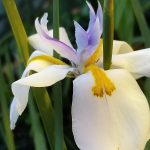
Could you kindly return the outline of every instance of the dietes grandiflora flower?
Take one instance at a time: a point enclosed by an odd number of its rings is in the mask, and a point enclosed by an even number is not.
[[[110,69],[106,71],[103,68],[103,61],[102,57],[103,47],[103,40],[100,39],[102,32],[102,26],[103,16],[101,7],[99,3],[96,15],[91,5],[87,3],[90,10],[90,19],[88,28],[86,31],[76,22],[74,22],[75,28],[75,34],[77,46],[77,50],[74,49],[69,40],[64,28],[60,28],[60,40],[52,38],[52,31],[48,31],[47,26],[47,13],[45,13],[39,22],[38,17],[35,21],[35,26],[38,33],[29,37],[29,42],[36,50],[31,56],[21,79],[12,84],[12,89],[14,96],[11,106],[10,115],[11,128],[14,129],[17,120],[27,106],[28,99],[28,95],[30,87],[45,87],[50,86],[63,79],[68,76],[74,76],[73,85],[72,119],[72,126],[74,137],[78,147],[82,150],[143,150],[148,139],[149,139],[150,121],[150,115],[149,106],[146,98],[135,80],[143,76],[150,77],[150,49],[146,49],[135,51],[125,42],[117,41],[113,41],[113,49],[112,64]],[[52,57],[53,49],[63,57],[69,60],[71,65]],[[31,70],[37,72],[33,74],[29,74]]]

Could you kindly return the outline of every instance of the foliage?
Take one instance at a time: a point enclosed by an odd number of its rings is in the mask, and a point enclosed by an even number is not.
[[[9,108],[12,97],[13,97],[10,88],[12,82],[20,77],[23,69],[23,59],[26,59],[27,55],[21,56],[19,50],[23,48],[18,43],[24,43],[24,40],[15,42],[14,38],[13,33],[10,27],[2,1],[0,1],[0,69],[0,122],[3,122],[0,125],[0,149],[4,150],[5,149],[13,150],[14,149],[30,149],[43,150],[50,149],[48,142],[49,141],[45,133],[45,128],[48,128],[43,125],[43,120],[40,119],[41,112],[38,111],[38,105],[36,97],[40,97],[38,94],[34,97],[30,96],[30,103],[28,108],[19,120],[16,129],[12,132],[10,131],[9,126]],[[139,49],[150,46],[150,38],[148,37],[150,33],[150,2],[146,0],[115,0],[115,39],[124,40],[131,44],[135,49]],[[73,20],[79,21],[80,24],[86,28],[87,28],[89,16],[88,15],[88,9],[85,4],[85,1],[75,0],[70,3],[70,0],[60,1],[60,25],[66,28],[70,38],[74,46],[76,47],[74,35],[74,31]],[[42,16],[44,12],[49,12],[49,28],[52,28],[52,1],[44,0],[17,0],[16,3],[24,26],[28,36],[35,33],[34,21],[37,16]],[[65,142],[69,150],[77,150],[73,137],[71,127],[71,98],[72,88],[71,79],[66,79],[61,82],[65,83],[62,91],[63,107],[64,136]],[[150,101],[150,79],[142,78],[144,79],[139,80],[139,83],[147,97]],[[51,88],[48,88],[46,94],[43,95],[42,98],[51,95]],[[97,8],[97,4],[91,0],[91,2],[95,8]],[[34,89],[33,93],[39,93],[40,90]],[[51,112],[47,112],[50,114],[45,120],[52,117]],[[150,144],[147,144],[146,150],[150,149]],[[20,26],[20,22],[16,24]],[[52,101],[50,105],[53,105],[53,101]],[[19,46],[17,48],[17,43]],[[45,105],[47,104],[45,101]]]

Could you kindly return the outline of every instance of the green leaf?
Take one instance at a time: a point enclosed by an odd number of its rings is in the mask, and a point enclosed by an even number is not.
[[[27,36],[25,31],[19,14],[15,3],[14,0],[3,0],[3,2],[8,18],[12,28],[13,32],[14,35],[19,49],[18,48],[19,52],[19,53],[24,62],[27,62],[29,56],[28,49],[28,45]]]
[[[23,58],[24,65],[25,65],[27,61],[29,56],[28,41],[27,37],[23,24],[21,20],[15,3],[14,0],[3,0],[3,3],[12,28],[14,35],[18,45],[18,50],[20,54],[21,58]],[[50,146],[52,150],[54,149],[54,141],[53,143],[54,138],[53,134],[54,130],[53,125],[53,115],[52,111],[51,102],[48,94],[45,88],[42,89],[40,88],[32,91],[34,91],[34,93],[36,101],[40,114],[42,118],[42,122],[43,122]],[[40,144],[43,140],[40,142],[36,142],[36,144]],[[31,110],[34,115],[38,115],[32,111],[34,110]],[[36,145],[36,147],[41,147],[37,145]],[[36,132],[35,135],[37,135]],[[40,126],[39,124],[38,126]]]
[[[15,145],[12,130],[11,132],[9,121],[9,112],[7,104],[6,92],[7,88],[6,90],[6,84],[3,77],[2,72],[2,70],[0,70],[0,90],[1,88],[0,93],[0,104],[3,118],[2,116],[2,122],[4,126],[5,134],[6,138],[6,142],[8,150],[15,150]]]
[[[123,17],[123,15],[125,12],[124,13],[126,4],[127,1],[125,0],[115,0],[115,7],[114,11],[115,19],[114,18],[115,24],[115,29],[117,30],[119,27],[120,22],[122,17]],[[119,2],[119,6],[118,4]]]
[[[54,130],[55,146],[55,150],[60,150],[67,149],[64,141],[63,126],[63,110],[62,93],[62,86],[61,82],[59,82],[52,86],[52,98],[54,102]],[[59,39],[59,0],[53,0],[53,34],[55,38]],[[54,57],[59,58],[60,58],[59,54],[54,51]]]
[[[8,49],[5,53],[5,58],[7,63],[6,68],[6,74],[8,78],[10,84],[11,83],[14,81],[13,70],[13,66],[11,62],[11,58],[10,57]],[[5,48],[5,50],[6,50],[6,49]]]
[[[146,145],[145,148],[145,150],[150,150],[150,140],[149,140]]]
[[[48,140],[52,150],[54,150],[54,117],[53,112],[54,114],[50,98],[45,88],[32,88],[33,95],[35,96],[36,103],[40,113],[41,117],[46,133],[46,134],[48,138]]]
[[[30,96],[29,100],[29,104],[30,116],[32,124],[32,130],[34,139],[35,147],[36,150],[47,150],[45,139],[43,130],[42,130],[40,122],[38,115],[38,114],[35,108],[35,104],[34,104],[32,96]]]
[[[132,6],[134,13],[136,17],[136,19],[137,21],[141,32],[144,40],[145,46],[148,47],[150,46],[150,41],[149,34],[150,36],[150,31],[149,29],[143,13],[143,11],[140,3],[139,0],[130,0],[130,2]]]
[[[144,83],[143,86],[144,84],[143,88],[145,96],[146,96],[150,106],[150,78],[147,78]],[[150,150],[150,140],[149,140],[146,145],[145,150]]]
[[[150,1],[146,1],[143,5],[143,11],[145,11],[149,9],[150,9]]]
[[[126,0],[127,1],[121,0],[116,0],[116,4],[115,6],[119,9],[117,9],[115,14],[118,14],[114,16],[116,17],[115,18],[116,26],[115,28],[117,32],[117,34],[120,40],[127,41],[129,43],[131,43],[133,39],[134,27],[134,26],[135,19],[132,7],[130,3],[130,1]],[[120,3],[120,5],[117,4]]]

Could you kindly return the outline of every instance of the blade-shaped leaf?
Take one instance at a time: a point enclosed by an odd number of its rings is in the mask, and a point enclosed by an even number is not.
[[[25,62],[27,62],[28,56],[29,58],[28,49],[28,45],[27,36],[25,31],[19,14],[15,3],[14,0],[3,0],[3,2],[8,18],[11,25],[12,31],[13,29],[13,34],[14,34],[18,47],[19,53],[21,57],[24,61]]]
[[[148,47],[150,46],[150,41],[149,34],[150,36],[150,31],[148,27],[147,23],[144,16],[142,8],[140,4],[139,0],[130,0],[130,2],[131,4],[135,15],[139,26],[141,32],[144,40],[145,46]]]
[[[2,119],[5,132],[6,140],[6,142],[8,150],[15,150],[15,145],[13,137],[13,134],[11,130],[10,131],[9,123],[10,125],[9,120],[9,112],[7,104],[6,92],[7,88],[6,90],[6,84],[3,77],[2,72],[2,70],[0,70],[0,90],[1,88],[0,93],[0,103],[2,114]]]
[[[38,114],[35,108],[35,104],[33,103],[33,99],[31,95],[30,98],[29,103],[30,117],[32,121],[32,130],[34,139],[35,147],[36,150],[47,150],[45,139],[43,131],[41,127],[40,121],[38,115]]]
[[[29,51],[28,47],[27,36],[22,22],[18,11],[14,0],[3,0],[3,3],[12,28],[13,32],[14,35],[18,45],[18,50],[20,54],[21,58],[23,58],[23,61],[25,65],[29,56]],[[54,139],[53,134],[53,126],[50,124],[53,124],[53,117],[52,108],[50,104],[50,99],[45,88],[42,89],[34,90],[34,93],[37,105],[43,122],[48,139],[50,146],[52,150],[54,149],[53,140]],[[39,143],[37,142],[36,142],[37,144]],[[34,115],[36,115],[35,113]]]

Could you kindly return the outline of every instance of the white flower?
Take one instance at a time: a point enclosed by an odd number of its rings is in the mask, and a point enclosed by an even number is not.
[[[118,41],[113,41],[113,48],[112,65],[110,70],[106,71],[102,69],[103,64],[102,55],[103,42],[100,38],[102,33],[102,20],[103,17],[100,3],[96,15],[90,4],[88,3],[90,10],[90,23],[86,32],[76,21],[75,24],[76,33],[75,31],[77,45],[78,47],[77,52],[72,46],[64,29],[60,27],[60,42],[52,37],[52,31],[47,31],[47,14],[44,14],[39,24],[38,18],[36,19],[35,24],[38,34],[32,35],[29,39],[30,44],[37,50],[31,55],[30,59],[21,79],[12,84],[12,90],[14,95],[14,99],[11,105],[10,119],[12,130],[14,127],[19,115],[21,115],[27,105],[28,99],[28,94],[30,86],[35,87],[47,87],[63,79],[71,74],[73,74],[75,78],[73,82],[73,92],[72,115],[73,132],[76,143],[81,150],[143,150],[150,134],[150,115],[149,106],[146,98],[140,88],[135,79],[145,76],[150,78],[150,66],[149,62],[150,58],[150,49],[145,49],[137,51],[133,51],[131,47],[127,43]],[[70,60],[72,66],[69,65],[51,56],[54,48],[61,56]],[[31,75],[28,74],[32,70],[38,72]]]

